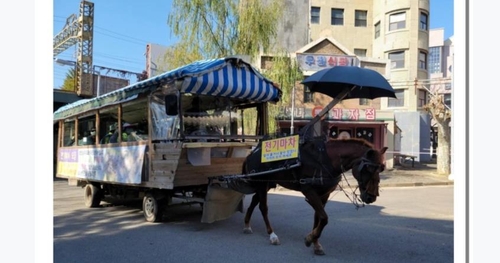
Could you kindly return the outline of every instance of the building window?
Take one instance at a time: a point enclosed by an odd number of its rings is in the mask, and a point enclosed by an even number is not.
[[[304,103],[314,102],[313,101],[313,94],[310,90],[309,87],[308,87],[304,85],[303,88],[304,86]]]
[[[452,88],[452,84],[450,83],[446,83],[445,86],[445,90],[451,90]]]
[[[359,101],[359,105],[369,105],[369,100],[365,98],[360,98]]]
[[[422,107],[427,104],[428,92],[426,90],[420,89],[418,91],[418,107]]]
[[[438,73],[442,72],[441,69],[441,48],[439,47],[429,47],[428,64],[428,69],[430,74],[434,73]]]
[[[331,11],[331,25],[343,25],[344,15],[344,10],[342,9],[336,9],[332,8]]]
[[[426,31],[429,29],[427,28],[428,22],[428,15],[422,12],[421,14],[420,12],[420,30],[424,30]]]
[[[403,51],[398,51],[400,52],[395,52],[389,53],[389,60],[391,60],[391,69],[395,69],[404,68],[405,66],[405,52]]]
[[[406,13],[404,12],[400,12],[402,13],[398,13],[390,15],[389,20],[389,31],[391,31],[400,29],[404,29],[406,26]]]
[[[388,98],[388,107],[404,107],[404,90],[395,90],[395,92],[396,98]]]
[[[320,20],[320,7],[311,7],[311,24],[319,24]]]
[[[367,50],[365,49],[354,49],[354,54],[359,57],[366,57]]]
[[[375,29],[375,34],[374,32],[375,39],[379,37],[380,37],[380,21],[376,23],[374,27]]]
[[[419,63],[418,68],[421,69],[426,70],[427,68],[427,54],[425,52],[421,51],[419,53]]]
[[[357,10],[355,10],[355,27],[366,27],[367,25],[367,11]]]

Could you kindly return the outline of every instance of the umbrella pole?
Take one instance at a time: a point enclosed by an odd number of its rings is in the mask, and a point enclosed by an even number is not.
[[[355,86],[354,85],[351,89],[347,88],[346,88],[333,99],[326,107],[322,109],[322,111],[315,116],[303,129],[305,132],[301,134],[307,134],[308,130],[317,122],[329,111],[337,104],[345,98],[349,93],[351,91],[357,87]]]

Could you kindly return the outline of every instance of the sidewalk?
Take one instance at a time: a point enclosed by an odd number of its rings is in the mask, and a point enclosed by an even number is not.
[[[438,185],[453,185],[454,181],[448,179],[448,175],[441,175],[437,174],[435,161],[426,163],[415,162],[414,167],[411,167],[411,164],[405,164],[404,166],[396,165],[392,170],[388,170],[381,173],[381,179],[380,186],[389,187],[421,186]]]
[[[425,163],[415,162],[413,167],[411,167],[411,163],[402,165],[396,165],[393,169],[384,171],[380,175],[380,187],[404,187],[425,186],[454,185],[454,180],[449,180],[447,175],[438,175],[436,171],[436,164],[434,160],[433,162]],[[344,173],[343,180],[339,183],[342,185],[348,184],[352,186],[357,186],[357,182],[350,171]],[[286,189],[278,185],[277,190],[286,190]]]

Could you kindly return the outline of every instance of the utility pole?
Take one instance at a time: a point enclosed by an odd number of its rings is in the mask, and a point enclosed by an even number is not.
[[[63,29],[63,30],[56,35],[53,40],[53,54],[54,58],[65,50],[74,45],[78,45],[75,77],[77,83],[76,88],[76,92],[78,96],[90,97],[94,95],[92,82],[93,78],[92,73],[93,75],[93,41],[94,3],[84,0],[80,2],[79,14],[78,18],[73,14],[69,16]]]

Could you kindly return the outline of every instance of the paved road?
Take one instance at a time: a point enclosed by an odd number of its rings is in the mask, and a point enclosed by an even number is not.
[[[200,223],[201,211],[199,206],[173,208],[165,222],[155,224],[145,222],[141,211],[137,207],[107,206],[91,209],[83,206],[83,189],[67,185],[66,181],[54,181],[54,262],[189,262],[329,262],[437,262],[442,263],[453,262],[454,241],[453,208],[453,186],[387,187],[383,188],[377,202],[357,210],[343,192],[334,192],[326,208],[331,218],[320,239],[327,254],[323,256],[315,256],[310,248],[304,246],[303,239],[312,226],[312,209],[304,202],[304,198],[298,192],[284,191],[271,192],[269,197],[270,217],[281,242],[280,246],[270,246],[258,209],[254,214],[252,223],[254,231],[252,235],[243,234],[243,214],[238,213],[226,220],[209,224]],[[251,199],[248,195],[245,199],[246,207]]]

